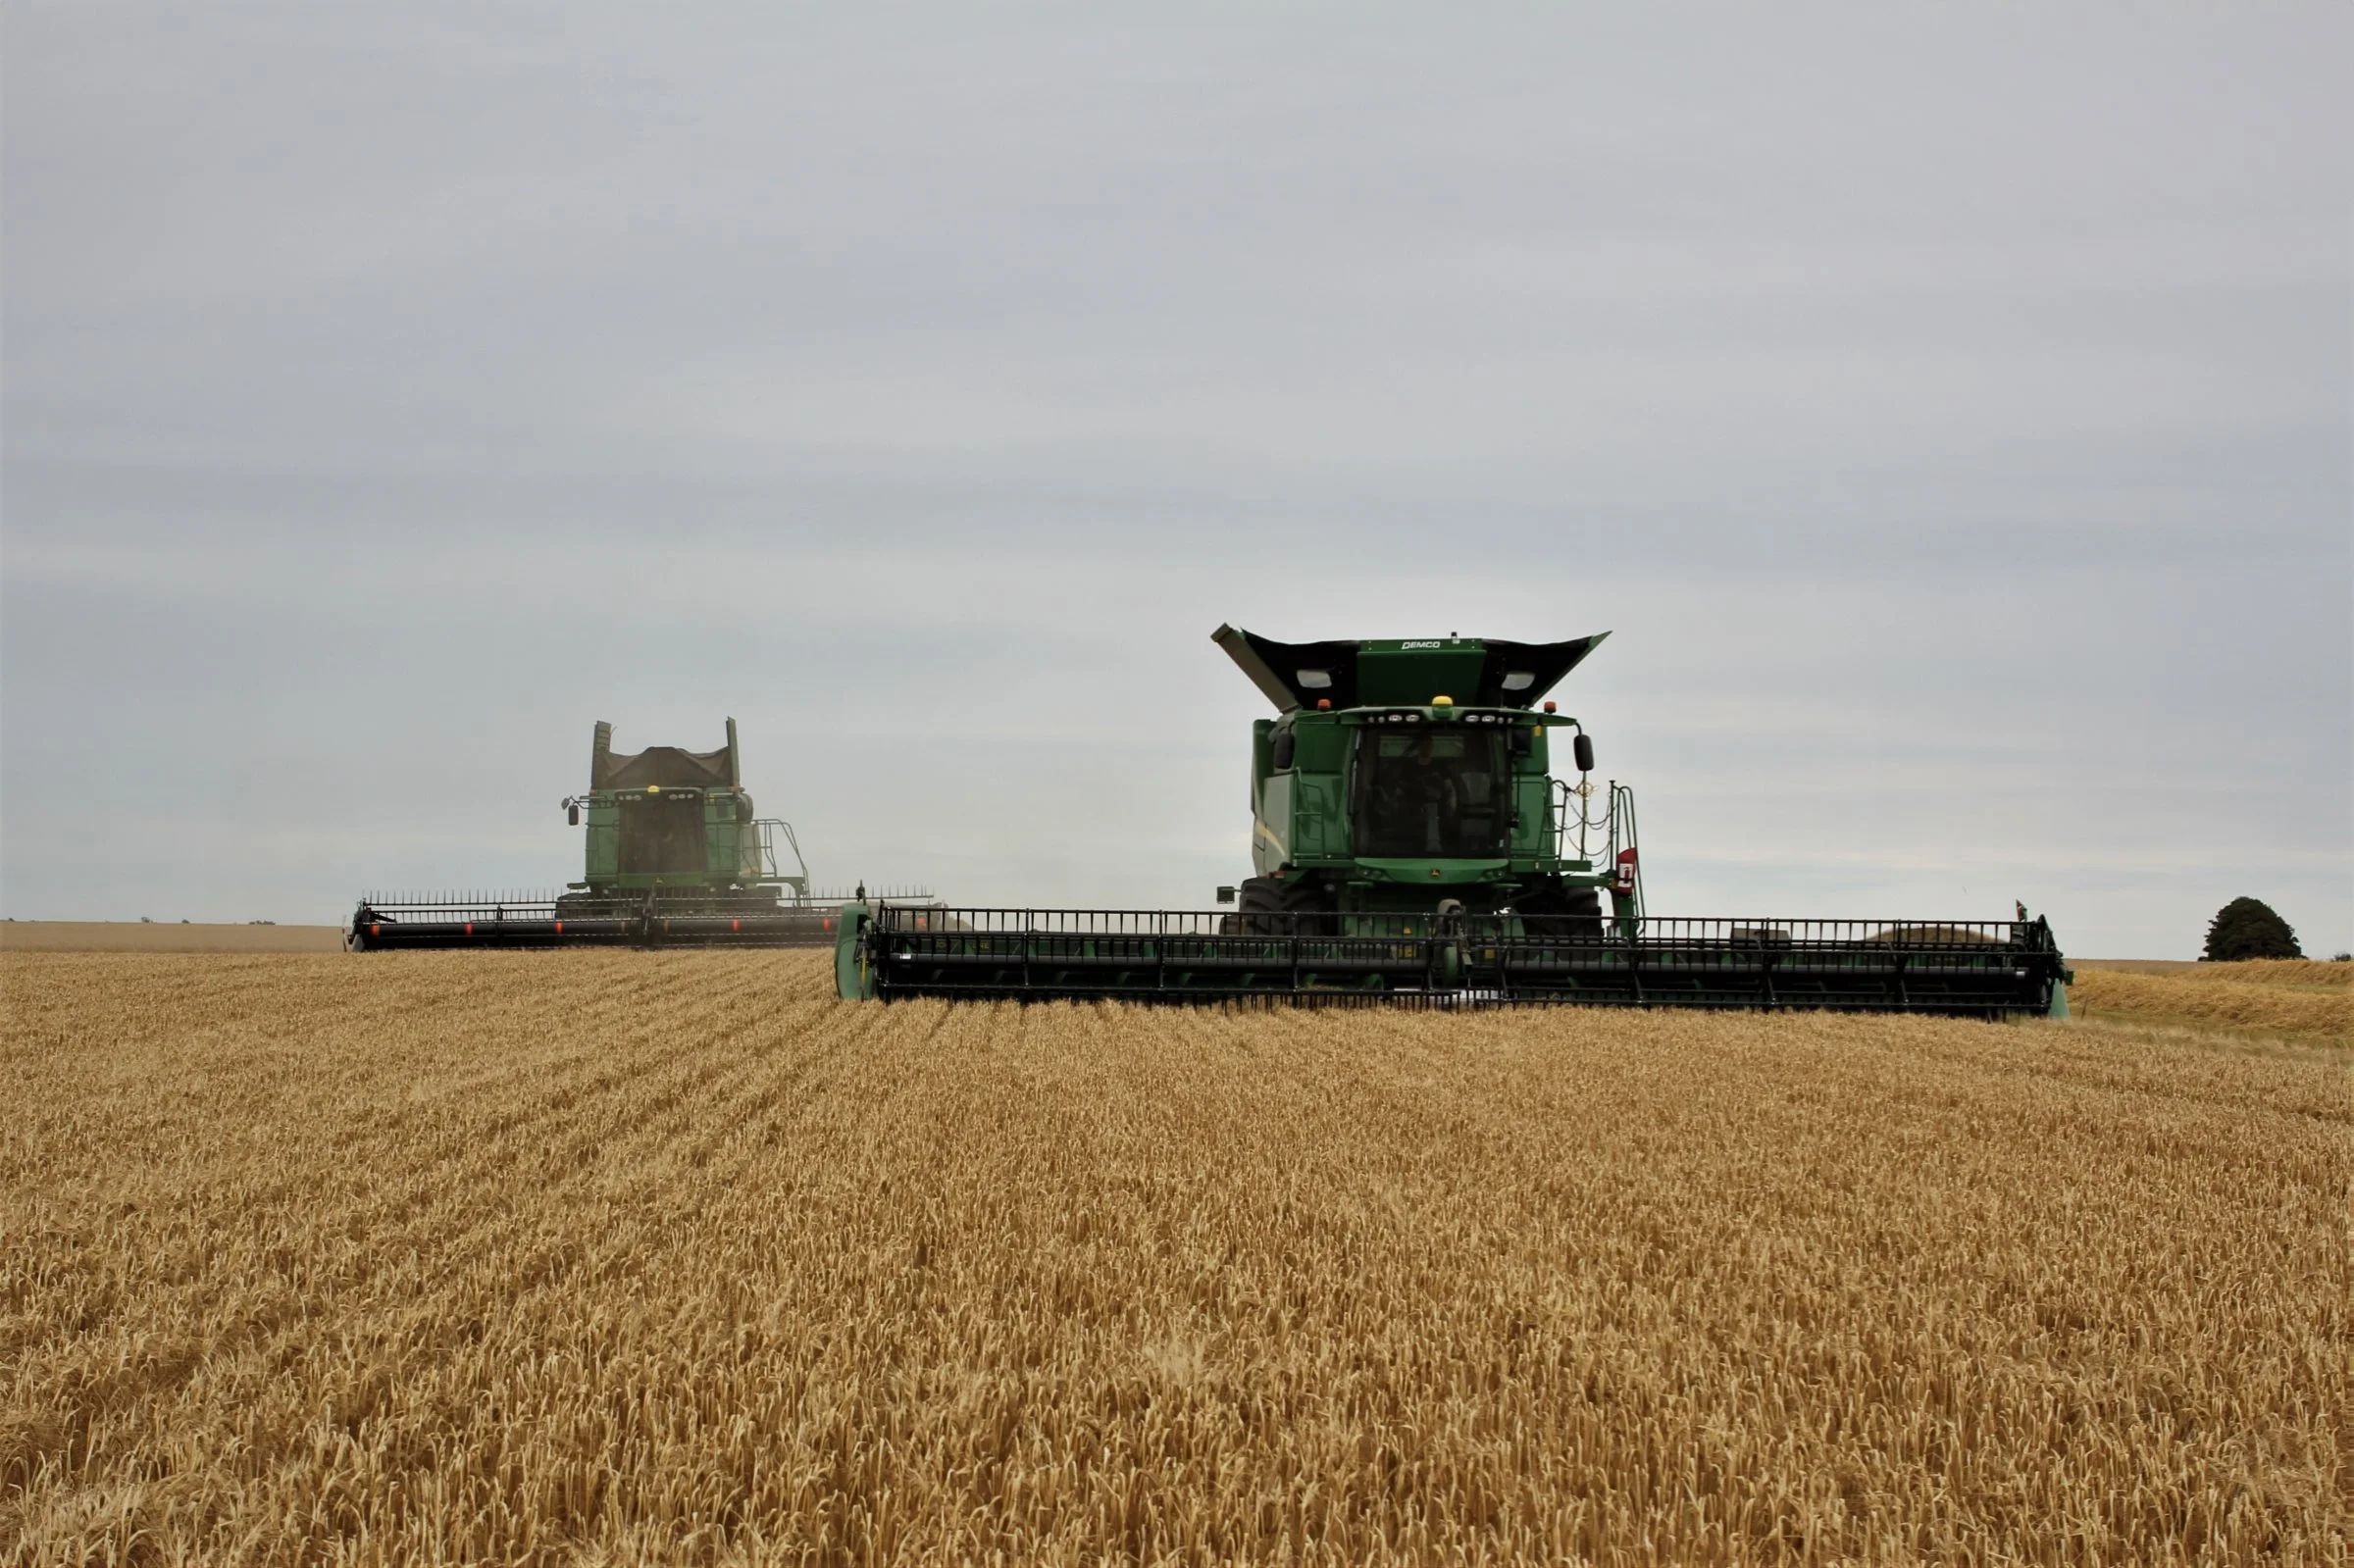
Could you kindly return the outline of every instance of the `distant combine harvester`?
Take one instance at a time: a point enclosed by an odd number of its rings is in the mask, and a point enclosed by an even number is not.
[[[346,940],[353,949],[618,945],[827,945],[836,939],[839,905],[864,894],[814,891],[794,832],[784,819],[760,817],[742,783],[736,722],[726,720],[726,745],[707,753],[657,745],[633,754],[613,751],[611,724],[595,723],[588,790],[560,802],[570,824],[586,827],[585,875],[561,893],[366,894],[351,916]],[[891,895],[921,906],[931,895],[911,889]]]

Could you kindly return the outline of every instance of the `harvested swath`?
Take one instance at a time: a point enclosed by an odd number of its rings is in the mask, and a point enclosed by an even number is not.
[[[2277,1032],[2342,1041],[2354,1035],[2354,994],[2343,986],[2324,984],[2266,984],[2213,977],[2197,971],[2162,976],[2079,969],[2071,991],[2072,1007],[2093,1018],[2112,1010],[2140,1016]],[[2207,967],[2240,969],[2244,965]]]
[[[2192,960],[2134,960],[2080,958],[2071,954],[2069,965],[2077,970],[2090,969],[2243,984],[2321,986],[2354,986],[2354,962],[2304,960],[2250,960],[2220,963]]]
[[[2217,963],[2195,963],[2178,972],[2184,979],[2234,984],[2354,986],[2354,962],[2290,959],[2267,959]]]
[[[2213,1049],[2165,1032],[1874,1018],[1584,1012],[1464,1015],[838,1005],[818,954],[562,952],[365,959],[25,957],[0,968],[11,1112],[0,1147],[0,1536],[24,1561],[589,1560],[1423,1561],[2303,1561],[2341,1553],[2349,1335],[2341,1263],[2350,1115],[2336,1052]]]

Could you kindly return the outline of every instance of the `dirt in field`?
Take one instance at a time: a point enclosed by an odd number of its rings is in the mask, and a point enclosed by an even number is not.
[[[2354,1129],[2343,1050],[2140,1025],[1552,1010],[1467,1014],[841,1004],[820,953],[578,952],[320,956],[15,955],[0,971],[0,1068],[11,1087],[0,1181],[0,1536],[21,1561],[383,1562],[2326,1562],[2344,1555],[2350,1336],[2343,1227]]]

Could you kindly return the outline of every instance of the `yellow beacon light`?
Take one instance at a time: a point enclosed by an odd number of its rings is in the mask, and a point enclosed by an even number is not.
[[[1452,697],[1443,693],[1432,698],[1432,706],[1436,707],[1453,706]]]

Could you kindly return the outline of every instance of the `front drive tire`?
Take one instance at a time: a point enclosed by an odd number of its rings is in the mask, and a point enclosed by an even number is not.
[[[1240,934],[1264,936],[1332,935],[1337,931],[1337,912],[1322,890],[1311,885],[1262,877],[1246,878],[1239,889],[1238,914],[1230,918],[1233,930]]]
[[[1532,892],[1518,901],[1517,907],[1523,931],[1530,936],[1548,936],[1583,942],[1600,942],[1605,936],[1601,893],[1594,888],[1566,888],[1555,884]]]

